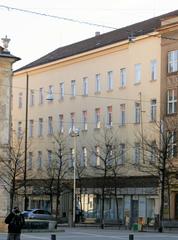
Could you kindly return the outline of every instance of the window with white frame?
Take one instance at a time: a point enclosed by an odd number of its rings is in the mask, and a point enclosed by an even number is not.
[[[141,113],[140,103],[138,102],[136,102],[135,105],[135,123],[139,124],[140,123]]]
[[[43,118],[39,118],[38,125],[38,135],[39,137],[43,136]]]
[[[64,82],[61,82],[59,87],[60,89],[59,90],[60,94],[59,92],[60,96],[59,95],[60,99],[60,100],[64,99]]]
[[[75,128],[75,113],[73,111],[70,115],[71,119],[71,129],[74,130]]]
[[[150,151],[150,163],[156,163],[156,141],[154,141],[156,140],[152,141]]]
[[[135,64],[135,84],[137,84],[141,82],[141,64]]]
[[[43,88],[39,88],[39,104],[43,104],[44,100],[44,89]]]
[[[177,148],[176,144],[177,146],[176,141],[176,131],[172,131],[167,133],[168,143],[169,147],[168,145],[168,157],[169,157],[171,158],[176,156],[176,148]]]
[[[48,150],[47,152],[48,156],[48,167],[51,168],[52,166],[52,150]]]
[[[100,147],[99,146],[95,146],[95,155],[94,166],[99,166],[100,164]]]
[[[49,85],[48,89],[48,93],[49,99],[47,100],[53,100],[54,98],[54,90],[52,85]]]
[[[95,126],[96,128],[100,128],[101,127],[100,114],[100,108],[96,108],[95,111]]]
[[[75,149],[74,148],[70,148],[70,153],[69,164],[69,168],[70,168],[74,167],[75,153]]]
[[[157,105],[157,103],[156,99],[152,99],[151,102],[151,114],[150,115],[151,119],[149,119],[153,122],[157,121],[156,120]]]
[[[95,92],[98,93],[101,91],[101,75],[100,74],[96,74],[95,77]]]
[[[107,109],[107,127],[112,127],[112,106],[108,106]]]
[[[74,97],[76,96],[76,81],[75,80],[71,80],[71,96]]]
[[[42,151],[38,151],[37,160],[37,169],[42,169]]]
[[[59,114],[59,132],[63,133],[64,131],[64,115],[63,114]]]
[[[134,150],[134,156],[133,163],[137,165],[138,164],[140,163],[141,152],[140,151],[140,144],[139,143],[135,143]]]
[[[125,109],[126,111],[125,107],[125,104],[120,104],[120,126],[124,126],[126,122],[126,116]]]
[[[123,88],[126,86],[126,68],[121,68],[120,71],[120,87]]]
[[[18,138],[21,138],[23,134],[22,131],[22,122],[18,122],[18,126],[17,133]]]
[[[107,153],[106,164],[109,166],[111,166],[113,162],[113,146],[110,144],[106,144],[106,155]]]
[[[152,60],[151,63],[151,80],[153,81],[157,79],[157,61],[156,60]]]
[[[32,120],[29,120],[29,137],[33,137],[34,131],[34,120],[30,119]]]
[[[168,114],[172,114],[177,112],[177,89],[171,89],[167,91],[167,112]]]
[[[52,116],[49,116],[48,119],[48,135],[52,135],[53,133],[53,120]]]
[[[32,166],[33,162],[32,164],[33,160],[33,152],[29,152],[28,157],[27,168],[28,170],[32,170]]]
[[[21,91],[19,94],[18,103],[18,107],[21,108],[23,107],[23,93]]]
[[[35,100],[35,92],[32,88],[30,91],[30,106],[34,106]]]
[[[87,148],[86,147],[82,147],[82,152],[81,165],[82,166],[84,167],[85,166],[86,168],[87,164]]]
[[[178,70],[178,50],[176,50],[168,52],[168,73],[177,72]]]
[[[86,111],[82,111],[82,120],[83,130],[87,130],[87,126],[88,128],[87,123],[87,111],[85,110]]]
[[[124,164],[125,160],[125,145],[126,144],[123,143],[119,144],[119,152],[118,161],[118,165],[120,165]]]
[[[111,90],[113,90],[113,71],[108,71],[107,74],[107,80],[108,88],[109,92]]]
[[[83,95],[86,96],[88,95],[88,79],[89,78],[85,77],[83,79]]]

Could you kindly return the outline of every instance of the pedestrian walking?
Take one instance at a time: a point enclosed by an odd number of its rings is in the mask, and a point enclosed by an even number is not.
[[[8,236],[7,240],[20,240],[21,230],[25,222],[24,218],[18,207],[14,207],[11,213],[6,217],[5,222],[7,225],[8,223]]]

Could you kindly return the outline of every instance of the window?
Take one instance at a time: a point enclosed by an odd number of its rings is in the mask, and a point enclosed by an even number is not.
[[[39,118],[38,125],[38,135],[40,138],[43,134],[43,118]]]
[[[18,103],[18,107],[21,108],[24,106],[22,105],[23,103],[23,99],[22,96],[23,98],[23,93],[21,93],[23,92],[19,93]]]
[[[111,166],[113,161],[113,146],[109,144],[107,144],[106,147],[106,152],[107,156],[106,161],[106,165]]]
[[[48,90],[48,95],[47,99],[49,100],[53,100],[54,99],[54,95],[53,86],[51,85],[49,85]]]
[[[134,153],[134,157],[133,161],[135,161],[133,163],[137,165],[138,163],[139,165],[141,155],[140,154],[140,144],[139,143],[135,143]]]
[[[99,166],[100,164],[100,147],[99,146],[95,146],[95,151],[94,156],[95,154],[94,158],[95,156],[94,162],[94,166]]]
[[[83,111],[82,114],[82,118],[83,130],[87,130],[87,111]]]
[[[75,128],[75,113],[72,113],[70,114],[71,118],[71,129],[74,130]]]
[[[37,169],[41,169],[42,167],[42,151],[38,151],[37,162]]]
[[[152,99],[151,102],[151,120],[152,122],[156,121],[156,116],[157,107],[156,103],[157,105],[156,99]]]
[[[69,165],[69,168],[75,167],[74,166],[75,152],[74,148],[71,148],[70,151]]]
[[[23,134],[22,133],[22,122],[18,122],[18,126],[17,133],[18,138],[21,138]]]
[[[123,126],[125,125],[126,118],[125,115],[125,104],[120,104],[120,125]]]
[[[126,85],[126,68],[122,68],[121,70],[120,68],[120,87],[124,88]]]
[[[63,133],[64,131],[64,118],[63,114],[59,114],[59,132]]]
[[[31,152],[29,152],[28,157],[27,168],[28,170],[32,170],[32,165],[33,157],[33,153]]]
[[[85,77],[83,79],[83,95],[86,96],[88,95],[88,79],[89,78]]]
[[[52,166],[52,151],[50,150],[48,150],[48,167],[51,168]]]
[[[135,123],[139,124],[140,123],[140,119],[141,115],[139,114],[141,114],[140,103],[136,102],[135,105]]]
[[[169,91],[168,89],[167,96],[167,112],[168,114],[172,114],[177,112],[177,90],[175,89],[170,89]]]
[[[176,50],[168,52],[168,73],[170,73],[178,71],[178,50]]]
[[[34,102],[35,98],[34,91],[32,88],[30,91],[30,106],[34,106]]]
[[[87,164],[87,148],[85,147],[82,148],[82,153],[81,166],[85,166],[86,168]]]
[[[76,96],[76,82],[77,81],[73,80],[71,82],[71,96],[74,97]]]
[[[95,92],[98,93],[101,91],[101,75],[100,74],[96,74],[95,79]]]
[[[176,156],[176,131],[171,131],[173,132],[169,132],[167,133],[168,143],[169,147],[168,145],[168,157],[172,157],[171,158]]]
[[[61,82],[60,85],[60,90],[59,88],[60,95],[60,99],[61,101],[64,97],[64,82]]]
[[[41,88],[39,90],[39,104],[43,104],[44,98],[44,90],[45,89]]]
[[[150,154],[150,163],[156,163],[156,150],[157,146],[156,145],[156,141],[153,141],[151,145],[150,151],[151,149]]]
[[[48,119],[48,135],[52,135],[53,133],[53,120],[52,116],[49,116]]]
[[[95,111],[95,126],[96,128],[100,128],[100,108],[96,108]]]
[[[107,127],[112,127],[112,106],[108,106],[107,109]]]
[[[157,79],[157,61],[156,60],[152,60],[151,63],[151,80],[153,81]]]
[[[110,70],[107,74],[107,78],[108,82],[107,80],[108,84],[108,88],[109,92],[111,90],[113,90],[113,72],[111,71]]]
[[[124,163],[125,159],[125,145],[126,144],[123,143],[119,144],[119,154],[118,161],[118,165],[122,165]]]
[[[141,81],[141,64],[136,64],[135,67],[135,84],[142,82]]]
[[[34,120],[29,120],[29,137],[33,137],[34,125]]]

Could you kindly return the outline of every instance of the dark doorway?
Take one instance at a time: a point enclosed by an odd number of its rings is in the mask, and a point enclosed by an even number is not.
[[[136,223],[138,220],[138,200],[133,200],[132,198],[131,203],[131,224]]]
[[[178,219],[178,192],[175,196],[175,219]]]

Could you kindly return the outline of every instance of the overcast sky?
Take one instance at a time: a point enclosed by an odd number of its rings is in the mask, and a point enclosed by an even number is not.
[[[4,37],[6,34],[11,40],[9,47],[11,53],[23,59],[14,65],[14,69],[16,69],[27,64],[48,53],[59,47],[85,39],[94,36],[96,31],[103,33],[113,30],[110,28],[93,26],[92,23],[96,24],[109,26],[115,28],[119,28],[153,17],[178,9],[178,0],[27,0],[0,0],[0,21],[1,25],[0,38]],[[10,9],[12,8],[18,8],[45,14],[58,16],[59,18],[51,18]],[[91,23],[91,25],[74,22],[75,20]],[[62,18],[69,18],[74,21],[70,21],[59,19]],[[2,6],[10,7],[8,9]]]

